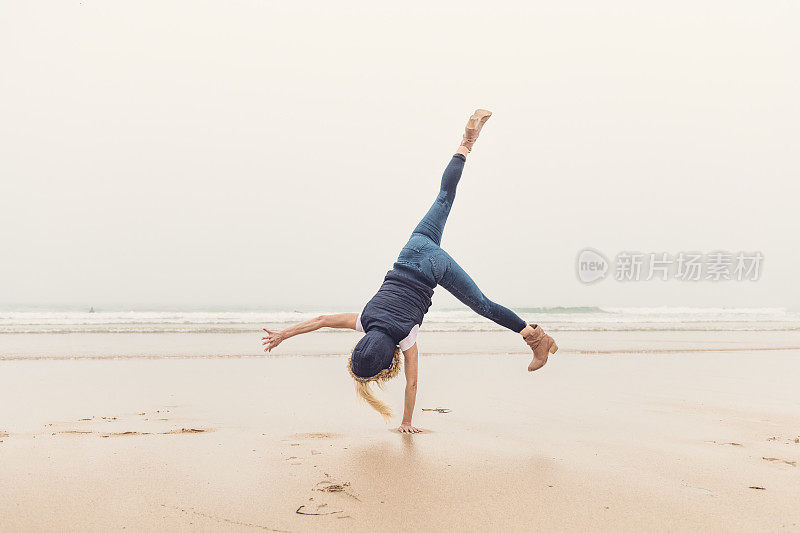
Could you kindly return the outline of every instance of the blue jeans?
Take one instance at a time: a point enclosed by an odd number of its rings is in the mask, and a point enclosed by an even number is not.
[[[486,297],[470,277],[449,254],[440,247],[443,230],[454,201],[457,185],[461,177],[466,158],[460,154],[455,154],[445,170],[442,178],[440,190],[432,206],[416,227],[400,254],[397,262],[412,267],[414,272],[418,272],[422,281],[431,286],[441,285],[463,303],[480,315],[515,332],[519,332],[526,327],[525,321],[509,309],[492,301]]]

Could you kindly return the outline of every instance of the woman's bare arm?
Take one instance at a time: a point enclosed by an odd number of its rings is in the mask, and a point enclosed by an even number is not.
[[[403,433],[418,433],[422,431],[411,424],[415,404],[417,389],[418,367],[418,348],[416,342],[412,347],[404,351],[405,361],[404,369],[406,380],[404,410],[403,418],[400,426],[398,430]]]
[[[274,331],[263,328],[268,335],[262,338],[262,345],[265,351],[269,352],[283,341],[293,336],[314,331],[323,327],[356,329],[356,325],[357,313],[339,313],[341,314],[323,315],[298,323],[279,331]]]

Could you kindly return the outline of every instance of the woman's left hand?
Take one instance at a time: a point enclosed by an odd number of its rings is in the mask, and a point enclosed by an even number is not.
[[[398,431],[401,433],[420,433],[423,431],[420,429],[415,427],[410,425],[411,424],[402,424],[398,427]]]
[[[265,351],[269,352],[276,347],[282,342],[283,338],[280,331],[273,331],[262,328],[268,335],[262,338],[262,345]]]

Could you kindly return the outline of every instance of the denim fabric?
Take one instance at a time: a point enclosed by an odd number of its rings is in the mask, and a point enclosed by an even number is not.
[[[460,154],[455,154],[446,168],[442,178],[440,190],[434,203],[415,229],[406,245],[401,252],[397,261],[419,265],[421,277],[428,282],[432,279],[434,283],[442,286],[463,303],[480,315],[515,332],[519,332],[526,327],[525,321],[509,309],[490,300],[483,293],[472,279],[440,245],[445,224],[455,198],[456,189],[464,167],[465,157]]]
[[[401,251],[393,269],[387,273],[383,284],[376,295],[364,308],[361,318],[365,331],[375,328],[387,333],[396,343],[403,339],[415,324],[421,324],[424,315],[429,309],[434,288],[439,284],[477,313],[517,333],[526,327],[526,322],[510,310],[488,299],[470,277],[440,245],[445,224],[455,198],[456,189],[464,167],[465,157],[456,153],[444,171],[439,192],[432,206],[414,230],[410,238]]]

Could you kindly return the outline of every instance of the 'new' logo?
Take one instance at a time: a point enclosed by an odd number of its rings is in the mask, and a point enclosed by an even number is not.
[[[605,278],[609,268],[608,260],[599,252],[595,250],[587,248],[580,252],[577,259],[577,275],[580,281],[587,284],[595,282]]]

